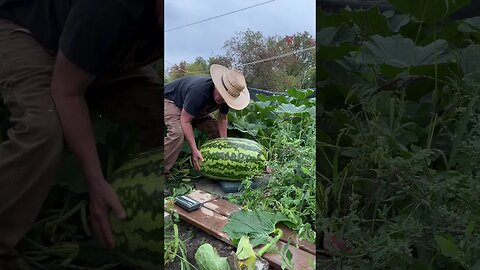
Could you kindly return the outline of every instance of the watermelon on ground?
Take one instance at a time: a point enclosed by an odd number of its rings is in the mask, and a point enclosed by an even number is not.
[[[204,159],[201,163],[201,168],[200,172],[205,176],[214,179],[230,181],[242,181],[246,178],[255,176],[262,173],[265,169],[267,157],[265,148],[257,142],[249,139],[229,137],[231,138],[219,138],[208,141],[200,147],[200,151]]]
[[[164,232],[163,213],[163,189],[164,185],[163,166],[163,148],[158,148],[148,152],[141,153],[126,163],[113,174],[112,181],[112,187],[116,192],[126,212],[127,216],[125,220],[118,220],[112,213],[110,216],[110,221],[115,241],[115,251],[121,259],[136,269],[143,269],[147,270],[160,269],[163,267],[163,236]]]

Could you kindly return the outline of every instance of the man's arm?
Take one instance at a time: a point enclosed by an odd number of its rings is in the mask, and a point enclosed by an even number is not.
[[[217,125],[219,133],[221,138],[226,138],[227,136],[227,126],[228,122],[227,118],[227,114],[224,114],[220,112],[218,114],[217,121]]]
[[[196,145],[192,124],[191,123],[194,117],[184,109],[182,109],[180,120],[181,125],[185,138],[187,141],[189,145],[192,152],[192,160],[194,164],[194,166],[197,171],[200,170],[200,163],[203,159],[203,157],[198,149]]]
[[[52,95],[61,124],[65,139],[79,162],[84,173],[85,179],[90,192],[90,209],[92,217],[92,225],[103,244],[108,247],[113,247],[114,243],[108,219],[108,212],[111,207],[119,219],[125,217],[125,212],[121,205],[117,196],[109,184],[104,178],[97,153],[96,147],[89,116],[89,112],[84,95],[87,88],[96,77],[86,72],[71,62],[59,50],[54,68],[51,86]]]

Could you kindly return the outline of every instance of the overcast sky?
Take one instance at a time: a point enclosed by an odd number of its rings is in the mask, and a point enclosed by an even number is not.
[[[253,31],[260,31],[266,36],[278,35],[283,36],[306,31],[315,37],[315,0],[278,0],[260,5],[268,0],[165,0],[165,70],[173,64],[177,64],[181,61],[193,62],[196,57],[201,56],[208,60],[209,56],[225,54],[223,48],[225,42],[235,36],[236,32],[243,32],[249,29]],[[258,5],[254,7],[186,27],[168,31],[171,29],[200,21],[220,15],[249,7]]]

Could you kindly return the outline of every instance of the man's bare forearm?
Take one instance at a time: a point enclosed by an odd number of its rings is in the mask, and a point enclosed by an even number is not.
[[[193,131],[193,126],[192,128],[191,122],[181,121],[181,125],[185,138],[189,145],[191,150],[193,151],[193,150],[197,149],[196,143]]]
[[[220,137],[222,138],[226,138],[227,136],[227,126],[228,122],[227,120],[227,116],[223,114],[219,114],[218,118],[217,119],[217,125]]]
[[[89,74],[68,60],[60,49],[57,56],[52,79],[51,88],[52,94],[65,138],[67,143],[73,152],[82,167],[89,188],[93,188],[99,180],[104,180],[97,152],[88,110],[84,95],[87,88],[94,80],[95,76]]]
[[[96,181],[103,179],[103,175],[100,164],[97,152],[88,110],[84,96],[57,96],[55,99],[56,106],[66,141],[81,165],[87,181],[87,185],[91,188],[95,186]]]

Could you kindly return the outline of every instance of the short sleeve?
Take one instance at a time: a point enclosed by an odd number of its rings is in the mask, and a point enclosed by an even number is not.
[[[81,1],[76,1],[69,14],[64,28],[60,38],[59,48],[68,59],[85,71],[93,75],[97,75],[106,69],[124,45],[122,44],[128,40],[130,29],[129,21],[131,14],[126,8],[114,0],[83,0]]]

